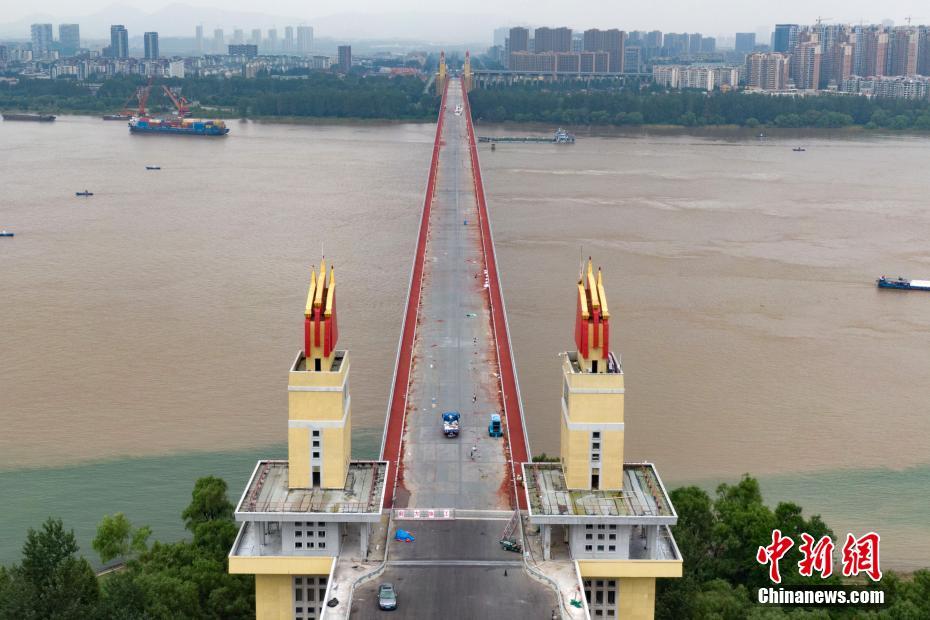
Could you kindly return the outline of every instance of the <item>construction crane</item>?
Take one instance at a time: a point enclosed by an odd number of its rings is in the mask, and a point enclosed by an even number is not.
[[[189,102],[182,96],[176,95],[167,85],[163,85],[163,89],[165,93],[172,102],[176,109],[178,118],[190,117]]]
[[[137,96],[139,103],[137,114],[141,117],[146,116],[146,105],[151,89],[153,79],[150,78],[146,86],[141,88],[137,92]]]

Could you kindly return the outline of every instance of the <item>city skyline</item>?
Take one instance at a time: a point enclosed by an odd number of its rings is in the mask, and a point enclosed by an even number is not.
[[[915,2],[903,2],[879,7],[872,3],[843,4],[831,1],[821,3],[815,11],[797,2],[783,3],[771,11],[762,6],[757,10],[738,6],[709,15],[695,14],[683,4],[677,10],[674,4],[660,13],[642,7],[619,11],[602,2],[585,10],[583,17],[555,8],[548,3],[530,8],[518,3],[492,5],[482,0],[467,6],[472,10],[420,11],[404,2],[392,2],[390,11],[380,4],[364,9],[365,1],[315,4],[312,13],[285,0],[274,0],[261,6],[265,12],[254,12],[254,5],[237,0],[224,4],[224,8],[213,8],[207,5],[190,6],[181,4],[145,5],[144,10],[131,3],[113,4],[108,2],[82,3],[88,12],[77,16],[62,0],[46,0],[6,11],[7,21],[0,23],[0,36],[18,35],[21,29],[17,24],[44,22],[77,23],[84,21],[84,37],[105,36],[100,20],[126,24],[130,30],[155,29],[163,36],[185,36],[195,25],[203,23],[209,30],[281,26],[286,23],[315,26],[320,36],[361,39],[368,38],[420,38],[426,41],[458,43],[486,42],[490,30],[496,27],[517,25],[544,26],[566,26],[578,31],[593,28],[617,28],[625,30],[701,31],[713,35],[735,32],[768,32],[775,23],[812,23],[823,15],[828,23],[881,23],[889,20],[901,26],[913,14],[915,24],[930,17],[919,11]],[[140,26],[147,16],[157,19],[149,26]]]

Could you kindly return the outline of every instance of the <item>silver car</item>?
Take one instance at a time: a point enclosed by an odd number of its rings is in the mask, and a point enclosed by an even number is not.
[[[378,602],[380,610],[395,610],[397,607],[397,596],[393,584],[389,583],[384,583],[379,586],[378,595]]]

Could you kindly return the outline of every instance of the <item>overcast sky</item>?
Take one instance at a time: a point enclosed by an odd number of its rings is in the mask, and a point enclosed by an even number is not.
[[[521,23],[536,25],[566,25],[576,28],[596,26],[638,30],[689,31],[713,35],[744,31],[767,31],[776,22],[813,23],[819,15],[829,22],[871,23],[889,19],[900,25],[910,15],[915,23],[930,23],[930,3],[926,0],[781,0],[770,2],[746,0],[721,0],[703,3],[692,0],[668,0],[664,2],[637,2],[618,0],[584,0],[577,2],[562,0],[477,0],[429,3],[418,0],[221,0],[123,0],[120,4],[150,13],[176,2],[197,6],[297,18],[312,26],[314,18],[349,12],[383,13],[406,12],[456,13],[477,16],[504,24]],[[73,18],[91,14],[109,7],[108,14],[113,8],[114,0],[32,0],[27,2],[0,0],[0,23],[12,22],[40,14],[64,18]]]

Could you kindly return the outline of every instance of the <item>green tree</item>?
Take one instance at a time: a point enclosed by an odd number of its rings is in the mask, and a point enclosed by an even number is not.
[[[105,516],[98,525],[96,535],[91,545],[99,555],[102,562],[106,563],[117,558],[126,558],[144,552],[147,548],[147,541],[151,534],[151,528],[144,526],[134,530],[128,518],[122,513]]]
[[[77,555],[79,549],[73,531],[66,531],[61,520],[49,518],[38,531],[30,528],[23,549],[21,562],[0,574],[0,620],[27,620],[52,618],[66,620],[82,620],[94,615],[99,597],[99,591],[95,575],[88,562]]]
[[[224,519],[232,521],[234,508],[227,498],[227,484],[223,479],[212,476],[198,479],[192,492],[192,501],[182,514],[187,529],[194,532],[198,525],[208,521]]]

